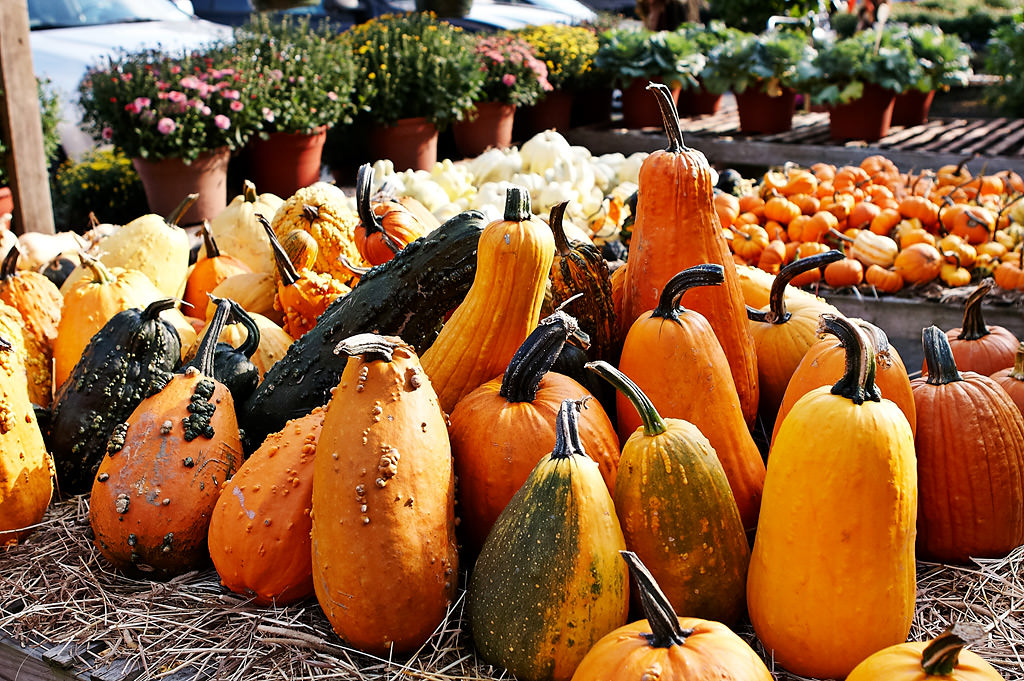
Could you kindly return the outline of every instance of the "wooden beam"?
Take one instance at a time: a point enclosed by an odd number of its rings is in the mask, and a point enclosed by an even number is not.
[[[15,233],[32,232],[54,233],[54,221],[44,147],[38,92],[31,59],[27,0],[2,0],[0,6],[0,85],[4,95],[0,99],[0,128],[9,149],[7,163],[14,202],[14,217],[12,228]]]

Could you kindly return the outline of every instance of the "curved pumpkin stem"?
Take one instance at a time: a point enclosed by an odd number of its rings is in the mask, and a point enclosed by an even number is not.
[[[89,269],[95,283],[106,285],[115,282],[115,278],[112,272],[96,258],[82,251],[79,255],[83,265]]]
[[[235,349],[248,359],[250,359],[259,347],[261,337],[259,328],[252,316],[240,305],[236,301],[228,299],[228,301],[231,305],[232,315],[232,319],[243,326],[246,331],[246,339]],[[211,295],[211,300],[217,305],[221,299]]]
[[[984,630],[980,625],[964,622],[952,625],[928,644],[922,654],[921,666],[927,676],[951,676],[956,668],[961,650],[968,644],[979,640],[984,637]]]
[[[564,257],[570,254],[572,250],[565,232],[563,221],[565,212],[569,201],[567,200],[552,206],[549,215],[549,226],[553,232],[556,249],[556,253]]]
[[[551,368],[568,340],[572,336],[582,336],[581,341],[585,344],[589,344],[589,336],[580,330],[577,320],[561,310],[558,310],[543,319],[517,350],[504,373],[499,394],[509,402],[529,403],[536,399],[539,384],[543,377]]]
[[[249,203],[256,203],[258,200],[258,196],[255,185],[251,180],[243,180],[243,201]]]
[[[299,275],[290,259],[282,246],[268,220],[261,214],[257,212],[256,217],[263,227],[270,241],[276,264],[279,273],[285,286],[292,286],[300,279]]]
[[[888,368],[893,363],[891,352],[892,348],[887,336],[881,328],[868,322],[861,320],[857,320],[857,324],[861,329],[867,333],[872,344],[876,363],[876,374],[879,363]]]
[[[684,153],[691,150],[685,145],[676,106],[672,98],[670,89],[662,83],[649,82],[645,89],[652,90],[657,100],[664,128],[669,140],[669,145],[666,150],[670,153]]]
[[[775,279],[770,290],[769,307],[768,311],[759,311],[747,306],[748,318],[752,321],[774,324],[781,324],[787,322],[791,315],[786,309],[785,302],[785,294],[787,285],[798,275],[846,258],[842,251],[832,250],[796,260],[782,267]]]
[[[339,253],[337,260],[343,267],[355,276],[360,278],[369,272],[373,267],[364,267],[353,264],[343,253]]]
[[[199,198],[199,193],[193,193],[187,195],[165,219],[165,221],[168,225],[177,226],[183,216]]]
[[[654,437],[667,431],[667,426],[650,399],[635,382],[616,368],[603,360],[586,363],[584,367],[596,373],[606,380],[631,401],[641,418],[644,437]]]
[[[20,248],[16,242],[6,254],[0,267],[0,281],[6,281],[16,275],[17,271],[17,265],[21,255]]]
[[[685,312],[680,299],[689,289],[700,286],[706,286],[721,285],[724,281],[724,269],[722,265],[716,264],[703,264],[691,267],[676,274],[666,283],[660,296],[658,305],[652,313],[652,317],[678,321],[680,312]]]
[[[650,572],[633,551],[620,550],[620,554],[626,562],[639,591],[641,605],[646,619],[651,629],[651,636],[647,638],[649,645],[656,648],[668,648],[674,645],[683,645],[694,630],[684,629],[680,626],[678,617],[670,602]]]
[[[923,330],[923,351],[927,372],[927,383],[931,385],[943,385],[962,380],[962,377],[959,372],[946,334],[936,326],[932,325]]]
[[[357,211],[360,219],[360,225],[365,232],[366,239],[369,239],[372,234],[379,233],[383,242],[392,253],[396,254],[401,250],[399,246],[384,228],[380,219],[373,210],[371,200],[371,190],[373,175],[372,165],[364,162],[357,171],[356,194]]]
[[[957,337],[958,340],[979,340],[990,333],[984,321],[981,304],[982,299],[989,293],[993,286],[992,280],[986,279],[973,291],[966,301],[961,330]],[[1024,262],[1024,255],[1022,255],[1022,262]]]
[[[163,311],[174,308],[179,301],[174,298],[163,298],[150,303],[143,311],[140,316],[142,321],[151,321],[157,318]]]
[[[401,340],[370,333],[363,333],[354,335],[338,343],[335,347],[333,352],[337,355],[364,356],[377,360],[392,362],[394,350],[401,345]]]
[[[832,387],[831,394],[844,397],[859,405],[867,401],[879,402],[882,396],[875,383],[876,366],[875,361],[875,350],[866,334],[860,330],[856,324],[841,316],[825,313],[820,316],[818,333],[831,333],[838,338],[845,351],[845,373]]]
[[[218,299],[216,309],[194,358],[185,365],[183,369],[196,369],[204,377],[214,377],[214,368],[215,350],[220,336],[232,310],[230,301],[223,299]]]
[[[220,251],[212,234],[209,221],[204,219],[201,228],[201,230],[207,259],[218,257],[220,256]]]
[[[588,457],[581,440],[578,425],[579,413],[591,397],[587,396],[578,400],[566,399],[562,401],[557,417],[556,434],[556,442],[550,459],[566,459],[576,455]]]
[[[503,215],[503,220],[510,222],[521,222],[532,218],[530,194],[526,188],[519,186],[510,186],[506,192],[506,200]]]

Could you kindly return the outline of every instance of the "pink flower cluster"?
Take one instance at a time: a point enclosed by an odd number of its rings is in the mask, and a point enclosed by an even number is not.
[[[241,93],[232,87],[236,72],[232,69],[212,69],[204,73],[186,75],[175,82],[160,80],[156,82],[158,103],[155,107],[150,97],[138,97],[124,106],[125,111],[138,116],[144,122],[155,125],[158,132],[163,135],[170,135],[179,128],[179,123],[172,117],[193,110],[205,117],[211,116],[213,111],[209,103],[215,96],[229,100],[228,108],[233,112],[241,112],[245,106],[241,99]],[[218,114],[212,117],[213,125],[220,130],[227,130],[232,126],[228,115]],[[181,66],[175,66],[170,70],[173,75],[181,74]],[[122,78],[128,80],[132,74],[125,73]]]

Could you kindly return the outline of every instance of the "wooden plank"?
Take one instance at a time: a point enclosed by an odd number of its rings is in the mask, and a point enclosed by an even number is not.
[[[85,681],[84,677],[79,676],[70,671],[59,666],[49,664],[45,661],[43,650],[29,646],[23,647],[13,640],[0,634],[0,681]]]
[[[988,155],[996,155],[1005,153],[1024,138],[1024,127],[1022,127],[998,141],[984,148],[979,152]]]
[[[54,233],[54,221],[45,156],[37,86],[32,66],[29,38],[29,21],[26,0],[3,0],[0,4],[0,68],[0,88],[4,92],[0,102],[0,125],[9,148],[8,165],[14,202],[14,217],[12,229],[15,233],[31,232]]]
[[[965,125],[953,127],[945,131],[927,144],[917,147],[917,151],[951,151],[960,154],[958,141],[964,136],[974,130],[985,125],[986,119],[979,119]]]
[[[995,140],[1000,140],[1004,137],[1020,127],[1024,126],[1024,119],[999,119],[1007,122],[998,129],[990,131],[986,136],[979,136],[970,144],[965,146],[960,150],[965,154],[977,152],[987,147]]]
[[[945,122],[941,120],[935,119],[927,122],[921,125],[905,127],[882,138],[877,144],[882,147],[889,147],[896,146],[930,130],[939,127],[945,126]]]
[[[945,151],[954,152],[963,154],[970,153],[968,150],[972,141],[988,139],[1002,128],[1008,119],[1003,118],[1001,119],[991,119],[988,123],[974,128],[966,132],[947,148],[942,149]]]
[[[905,149],[918,148],[930,142],[942,134],[950,130],[968,123],[967,119],[951,119],[936,127],[928,130],[914,138],[904,141],[898,148]]]

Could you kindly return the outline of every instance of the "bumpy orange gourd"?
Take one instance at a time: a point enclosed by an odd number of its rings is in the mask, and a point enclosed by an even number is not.
[[[51,499],[53,491],[53,464],[45,444],[27,391],[23,361],[16,353],[12,344],[0,336],[0,547],[17,541],[32,531],[25,529],[41,521]]]
[[[444,325],[436,340],[423,354],[422,365],[434,385],[443,409],[450,414],[460,399],[479,386],[503,373],[516,350],[537,325],[555,252],[554,238],[549,227],[531,214],[529,194],[525,188],[514,186],[508,189],[503,217],[488,224],[481,235],[477,252],[477,271],[472,285],[465,298]]]
[[[1003,681],[1003,677],[986,661],[978,655],[964,648],[970,641],[985,636],[980,626],[962,622],[952,626],[931,641],[902,643],[888,647],[871,655],[862,662],[847,676],[846,681],[968,681]]]
[[[349,356],[339,384],[329,402],[314,461],[312,544],[313,577],[316,596],[336,633],[356,648],[377,655],[409,653],[424,643],[443,619],[457,589],[458,567],[454,514],[454,477],[447,427],[434,390],[412,347],[397,338],[363,333],[341,342],[335,351]]]
[[[698,312],[682,307],[680,301],[687,291],[697,287],[721,286],[725,278],[720,265],[698,265],[679,273],[665,284],[658,306],[635,321],[624,342],[618,369],[638,385],[663,417],[684,420],[694,425],[710,442],[722,463],[742,518],[743,527],[752,532],[756,526],[765,473],[764,462],[744,421],[741,407],[724,352],[707,320]],[[642,425],[642,418],[626,394],[619,392],[616,397],[619,438],[623,443]]]
[[[209,521],[223,484],[234,474],[242,460],[242,445],[231,392],[214,377],[214,352],[220,331],[231,312],[231,301],[222,300],[195,358],[160,391],[142,401],[124,424],[114,429],[91,489],[90,521],[100,553],[119,569],[168,577],[199,567],[208,556],[207,537]]]
[[[641,593],[640,599],[645,619],[628,624],[610,633],[597,642],[583,658],[571,681],[605,681],[612,679],[627,681],[643,681],[654,678],[664,681],[771,681],[772,676],[759,656],[728,627],[718,622],[689,617],[679,617],[654,578],[634,552],[625,551],[621,553],[627,562],[634,582]]]
[[[961,374],[946,337],[936,326],[924,330],[923,341],[928,376],[913,380],[912,385],[920,428],[916,440],[920,484],[919,549],[922,555],[942,561],[966,563],[972,557],[1001,557],[1024,542],[1024,418],[1006,392],[991,378],[968,371]]]
[[[244,463],[224,487],[211,516],[208,541],[211,558],[224,586],[234,592],[253,597],[255,603],[283,605],[313,595],[310,533],[314,453],[326,412],[319,406],[308,415],[289,421],[281,431],[270,435]]]
[[[684,146],[679,120],[668,87],[653,83],[648,86],[656,94],[670,143],[668,149],[652,152],[643,162],[639,176],[639,202],[630,245],[620,327],[624,333],[638,317],[657,306],[662,288],[671,277],[690,266],[707,263],[723,265],[725,280],[723,286],[698,288],[684,301],[688,307],[702,314],[711,324],[725,352],[747,424],[753,423],[758,407],[758,377],[756,360],[735,265],[725,240],[714,208],[710,166],[702,153]]]
[[[823,327],[840,338],[847,352],[846,374],[832,387],[816,388],[802,397],[784,419],[771,449],[759,523],[748,574],[747,593],[749,615],[759,638],[776,663],[798,675],[819,678],[842,678],[869,654],[907,639],[914,613],[917,486],[914,437],[906,418],[895,404],[880,397],[875,382],[874,352],[864,333],[851,322],[835,315],[823,315]]]
[[[459,479],[460,534],[464,548],[476,554],[498,516],[525,481],[539,460],[550,452],[555,442],[556,417],[563,399],[578,400],[591,394],[571,377],[549,370],[569,337],[581,335],[576,320],[563,312],[557,311],[540,323],[514,355],[502,377],[487,382],[460,400],[451,414],[449,430],[456,472]],[[588,401],[579,418],[580,438],[591,457],[597,461],[610,494],[614,489],[620,447],[614,426],[597,399]]]

